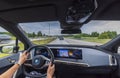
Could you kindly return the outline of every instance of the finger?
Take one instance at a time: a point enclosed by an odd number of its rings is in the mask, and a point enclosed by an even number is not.
[[[55,67],[54,63],[51,68],[55,68]]]
[[[52,63],[50,61],[49,65],[49,69],[51,67]]]
[[[25,51],[24,50],[24,55],[27,55],[28,57],[29,53],[30,52]]]
[[[29,53],[25,50],[24,53],[25,54]]]
[[[21,54],[24,55],[26,54],[26,51],[25,51]]]
[[[27,57],[29,54],[31,53],[27,53]]]
[[[49,64],[49,68],[51,65],[51,61]]]
[[[26,55],[28,58],[29,54],[29,53],[27,53]]]

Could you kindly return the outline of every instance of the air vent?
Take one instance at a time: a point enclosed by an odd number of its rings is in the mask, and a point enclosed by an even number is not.
[[[109,58],[110,62],[110,65],[116,65],[117,64],[116,59],[115,57],[110,55],[109,57],[110,59]]]

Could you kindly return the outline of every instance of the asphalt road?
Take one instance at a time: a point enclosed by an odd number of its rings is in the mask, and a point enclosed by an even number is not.
[[[101,44],[93,42],[89,42],[81,40],[72,39],[64,38],[64,40],[61,40],[57,39],[53,41],[50,43],[48,44],[63,44],[66,45],[64,44],[71,45],[73,44],[78,45],[101,45]]]
[[[74,45],[72,44],[79,45],[101,45],[99,43],[91,42],[89,42],[81,40],[72,39],[64,38],[64,40],[59,40],[57,37],[57,39],[53,41],[50,43],[48,44],[57,44],[70,45]],[[11,41],[6,43],[6,42],[3,44],[1,44],[1,46],[4,45],[13,44],[15,43],[15,40],[11,40]],[[37,39],[36,38],[36,40],[37,40]]]

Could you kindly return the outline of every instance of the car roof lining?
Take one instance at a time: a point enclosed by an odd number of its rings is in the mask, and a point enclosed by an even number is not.
[[[28,0],[22,0],[18,0],[18,2],[17,2],[14,0],[11,1],[7,0],[1,0],[0,3],[3,2],[1,3],[6,3],[5,7],[4,5],[0,5],[3,8],[0,8],[0,18],[1,18],[8,21],[20,23],[23,22],[32,22],[37,21],[35,22],[40,21],[38,22],[43,21],[57,21],[63,19],[64,16],[65,18],[65,13],[67,8],[71,3],[73,0],[65,0],[67,1],[62,0],[58,1],[60,0],[54,1],[56,0],[50,0],[52,1],[44,0],[46,1],[42,0],[38,1],[39,0],[33,0],[33,3]],[[98,4],[98,8],[97,9],[92,16],[90,20],[120,20],[120,15],[119,17],[120,11],[119,9],[120,5],[120,1],[118,0],[97,0]],[[32,11],[27,11],[28,9]],[[15,4],[20,4],[18,5]],[[38,11],[38,15],[37,13]],[[25,4],[27,5],[24,5]]]
[[[118,0],[114,0],[116,1],[111,1],[110,3],[106,3],[108,4],[101,6],[103,7],[99,7],[97,10],[97,14],[96,12],[95,14],[92,18],[92,19],[99,20],[120,20],[120,14],[119,16],[120,12],[119,8],[120,6],[120,1]]]
[[[0,15],[2,19],[6,20],[7,18],[7,21],[15,22],[19,23],[26,22],[31,22],[44,21],[44,20],[48,21],[51,20],[49,21],[56,20],[57,20],[57,16],[55,10],[55,6],[51,5],[46,5],[48,6],[44,6],[36,7],[38,6],[32,7],[28,7],[20,9],[22,8],[13,9],[11,12],[11,10],[7,10],[0,12]],[[48,10],[50,13],[51,14],[48,14]]]

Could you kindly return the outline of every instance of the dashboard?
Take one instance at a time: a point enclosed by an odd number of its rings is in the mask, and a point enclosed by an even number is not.
[[[57,58],[68,58],[71,59],[69,58],[74,59],[82,59],[82,50],[80,49],[75,49],[61,48],[53,48],[51,49],[56,59]],[[48,57],[49,57],[49,55],[47,51],[48,50],[37,48],[35,52],[35,57],[36,55],[40,55],[40,54],[45,56]]]
[[[104,50],[96,49],[98,48],[88,47],[81,47],[77,46],[79,47],[73,46],[62,46],[64,45],[58,46],[50,46],[52,45],[48,46],[48,48],[50,48],[53,53],[55,58],[54,59],[56,70],[56,71],[60,72],[64,70],[64,72],[68,72],[68,71],[73,73],[76,74],[76,73],[83,74],[89,73],[90,74],[109,74],[117,69],[118,64],[117,63],[116,57],[112,54],[111,53]],[[31,52],[30,52],[30,56],[28,62],[27,62],[23,65],[25,65],[25,73],[26,71],[28,75],[29,74],[34,73],[34,71],[38,72],[40,71],[39,68],[36,68],[30,64],[32,63],[31,60],[34,59],[35,55],[37,57],[38,55],[42,55],[48,58],[50,58],[50,56],[47,50],[48,49],[46,49],[42,47],[37,47],[30,51],[33,51]],[[49,62],[45,62],[45,66],[49,64]],[[36,59],[35,62],[37,61],[38,62]],[[42,62],[41,60],[40,62]]]
[[[116,66],[117,64],[116,58],[112,55],[103,51],[91,48],[87,48],[83,47],[85,48],[75,47],[59,47],[61,46],[57,47],[58,46],[54,47],[49,47],[52,51],[55,57],[55,62],[65,63],[70,64],[74,64],[81,65],[86,67],[99,66]],[[31,52],[31,58],[37,55],[43,55],[49,58],[49,55],[46,49],[42,48],[37,48],[33,50],[35,52]]]

